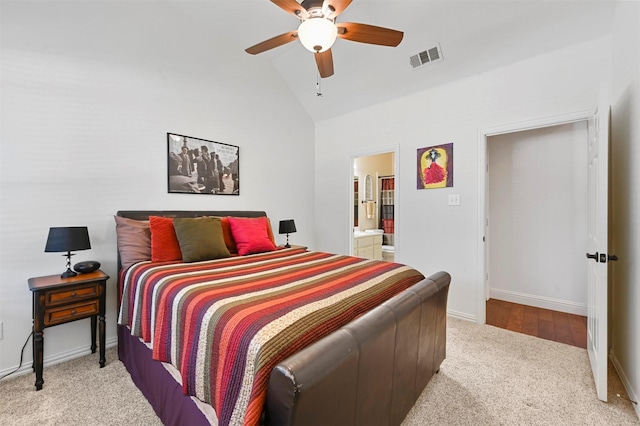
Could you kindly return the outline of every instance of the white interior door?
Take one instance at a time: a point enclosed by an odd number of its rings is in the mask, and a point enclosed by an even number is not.
[[[607,325],[608,315],[607,311],[608,303],[608,229],[609,133],[609,106],[605,104],[599,106],[594,115],[589,121],[588,164],[588,250],[587,254],[588,288],[587,348],[595,382],[598,398],[603,401],[607,401],[607,354],[608,348]]]

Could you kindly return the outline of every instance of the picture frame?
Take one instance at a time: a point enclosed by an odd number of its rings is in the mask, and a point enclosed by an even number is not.
[[[167,185],[169,193],[181,193],[215,195],[240,195],[239,162],[239,146],[173,133],[167,133]]]
[[[454,170],[453,155],[453,143],[449,143],[422,148],[417,149],[417,190],[438,188],[453,187],[453,174]]]

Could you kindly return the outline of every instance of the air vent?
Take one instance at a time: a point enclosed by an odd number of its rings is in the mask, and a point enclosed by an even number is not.
[[[435,47],[430,48],[410,57],[410,63],[413,69],[416,69],[425,65],[435,62],[443,60],[440,46],[436,45]]]

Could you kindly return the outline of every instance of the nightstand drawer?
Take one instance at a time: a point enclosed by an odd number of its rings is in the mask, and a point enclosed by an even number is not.
[[[45,306],[53,306],[87,298],[97,297],[99,294],[99,287],[98,283],[91,283],[91,284],[70,289],[69,288],[47,291],[45,295]]]
[[[94,300],[89,302],[70,305],[55,309],[49,309],[45,310],[44,320],[45,326],[49,326],[73,320],[89,317],[94,315],[98,315],[99,311],[99,300]]]

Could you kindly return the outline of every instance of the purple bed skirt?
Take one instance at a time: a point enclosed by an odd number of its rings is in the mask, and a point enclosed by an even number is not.
[[[119,358],[124,364],[131,376],[134,383],[141,391],[149,402],[164,425],[187,425],[191,426],[210,425],[206,417],[190,397],[184,395],[181,386],[172,376],[161,363],[153,360],[151,350],[137,338],[131,335],[126,326],[118,325],[118,352]]]

